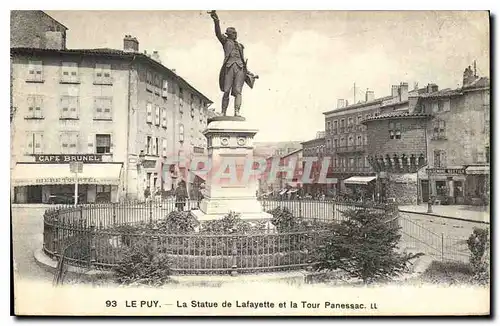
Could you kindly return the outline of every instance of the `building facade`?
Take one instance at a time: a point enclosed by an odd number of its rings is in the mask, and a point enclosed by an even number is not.
[[[11,28],[10,47],[42,48],[55,49],[66,49],[66,32],[68,29],[62,24],[41,10],[12,10],[10,13],[10,30]]]
[[[429,166],[421,176],[422,202],[427,200],[425,188],[429,188],[429,193],[441,203],[483,205],[489,202],[490,175],[489,171],[490,159],[490,84],[489,78],[477,76],[470,66],[464,71],[463,86],[458,89],[447,89],[422,95],[418,99],[415,110],[433,116],[427,125],[427,130]]]
[[[327,155],[324,133],[319,133],[316,138],[302,143],[303,149],[303,155],[304,159],[308,158],[314,159],[308,177],[312,180],[311,183],[306,183],[302,185],[303,193],[304,195],[308,194],[314,197],[323,194],[327,195],[332,187],[331,185],[321,182],[320,177],[321,170],[323,162],[323,158]],[[306,162],[303,161],[302,166],[303,173],[307,174]],[[331,160],[330,163],[328,167],[331,167]],[[327,172],[327,178],[330,178]],[[332,172],[330,168],[330,173]]]
[[[156,189],[171,190],[180,179],[187,175],[188,166],[176,163],[171,169],[163,167],[163,161],[174,157],[189,160],[195,153],[204,155],[206,142],[201,133],[206,126],[208,110],[211,101],[182,78],[148,55],[139,52],[139,42],[128,34],[123,40],[124,50],[102,49],[70,49],[11,48],[12,66],[12,103],[16,110],[12,122],[17,128],[12,140],[14,165],[12,175],[14,202],[46,202],[55,196],[71,196],[75,179],[68,166],[68,161],[81,161],[85,163],[79,181],[79,190],[82,202],[113,201],[124,199],[143,199],[145,187],[149,186],[152,192]],[[161,171],[172,171],[172,178],[165,178]]]

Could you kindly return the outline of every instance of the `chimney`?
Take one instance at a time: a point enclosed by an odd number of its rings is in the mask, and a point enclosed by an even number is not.
[[[464,87],[472,83],[476,78],[476,77],[472,69],[471,70],[471,66],[468,66],[465,70],[463,74],[463,87]]]
[[[124,39],[123,40],[123,50],[126,52],[139,52],[139,44],[138,40],[130,35],[125,35]]]
[[[367,89],[365,96],[366,103],[367,102],[369,102],[374,100],[375,99],[374,95],[374,91],[371,91]]]
[[[343,99],[338,99],[337,104],[337,108],[339,108],[337,109],[342,108],[346,106],[346,101]]]
[[[400,101],[407,101],[408,99],[409,87],[408,83],[404,82],[403,82],[401,83],[400,84],[400,91],[399,93],[400,97]]]
[[[399,93],[399,86],[397,85],[392,85],[391,90],[391,96],[394,97],[398,97]]]
[[[158,51],[153,51],[152,56],[151,54],[151,58],[157,62],[161,63],[161,61]]]
[[[427,87],[427,93],[430,93],[437,92],[439,89],[438,85],[434,84],[428,84]]]

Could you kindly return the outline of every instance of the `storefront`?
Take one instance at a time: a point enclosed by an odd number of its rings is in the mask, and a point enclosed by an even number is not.
[[[69,204],[73,203],[76,179],[75,174],[70,171],[69,162],[83,162],[83,170],[78,175],[78,189],[79,203],[114,202],[118,201],[121,182],[122,163],[102,163],[98,155],[38,155],[33,162],[16,164],[11,177],[14,188],[14,203],[44,203]]]
[[[467,198],[465,191],[466,176],[465,172],[466,170],[464,166],[452,166],[444,168],[427,168],[428,183],[421,180],[421,186],[422,190],[426,194],[430,192],[431,196],[434,196],[436,203],[441,204],[453,205],[454,204],[466,204]],[[430,191],[426,191],[425,192],[425,187],[429,187]]]
[[[490,198],[490,184],[489,165],[475,165],[473,166],[468,166],[465,170],[465,192],[466,190],[465,196],[467,204],[476,205],[485,205],[489,204]]]
[[[344,180],[343,182],[350,195],[355,200],[359,200],[363,201],[368,200],[375,200],[375,193],[376,185],[375,180],[378,178],[375,176],[353,176]]]

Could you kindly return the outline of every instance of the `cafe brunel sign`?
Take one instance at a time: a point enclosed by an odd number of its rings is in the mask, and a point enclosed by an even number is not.
[[[56,154],[54,155],[35,155],[35,163],[54,164],[67,164],[71,162],[95,163],[102,162],[102,154]]]

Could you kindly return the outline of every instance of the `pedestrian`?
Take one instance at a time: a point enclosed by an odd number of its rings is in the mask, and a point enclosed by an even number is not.
[[[151,195],[150,187],[148,186],[147,186],[144,191],[144,196],[146,204],[147,203],[149,202],[149,199]]]
[[[175,191],[175,193],[176,207],[178,211],[183,211],[186,204],[187,197],[187,191],[183,181],[181,181]]]

